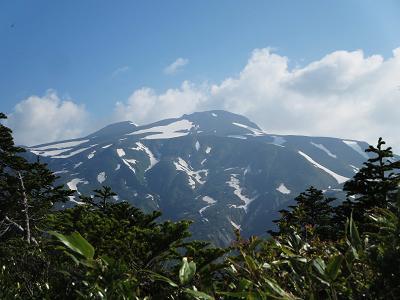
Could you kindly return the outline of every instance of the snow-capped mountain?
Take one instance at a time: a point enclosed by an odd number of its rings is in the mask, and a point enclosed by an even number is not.
[[[240,228],[244,235],[265,233],[272,225],[272,220],[278,216],[278,210],[289,205],[292,199],[311,185],[332,193],[340,190],[343,183],[354,174],[368,157],[364,150],[368,145],[364,142],[323,137],[291,136],[275,135],[264,131],[245,117],[224,111],[209,111],[184,115],[179,118],[163,120],[149,125],[138,126],[131,122],[123,122],[110,125],[86,137],[35,146],[28,149],[33,155],[39,155],[70,189],[76,190],[76,194],[67,205],[79,204],[79,194],[90,195],[94,189],[106,184],[119,194],[115,201],[125,200],[147,211],[161,210],[165,219],[193,219],[192,231],[196,238],[210,239],[219,244],[228,244],[233,238],[233,228]]]

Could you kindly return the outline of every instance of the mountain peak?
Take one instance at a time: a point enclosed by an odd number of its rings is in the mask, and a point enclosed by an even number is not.
[[[245,138],[249,136],[254,136],[265,135],[265,133],[254,123],[245,117],[240,115],[221,110],[213,110],[211,111],[197,112],[190,114],[186,114],[178,118],[166,119],[151,124],[140,126],[131,131],[128,135],[132,136],[136,136],[140,139],[157,139],[174,138],[189,135],[210,135],[232,137]]]
[[[97,131],[89,135],[88,137],[96,137],[100,136],[105,137],[111,137],[117,135],[123,135],[127,133],[131,132],[137,128],[136,124],[130,121],[123,121],[121,122],[113,123],[108,125]]]

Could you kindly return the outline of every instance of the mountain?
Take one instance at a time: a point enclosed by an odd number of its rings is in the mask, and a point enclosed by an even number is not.
[[[292,203],[294,197],[312,185],[332,194],[340,192],[344,182],[355,174],[360,166],[368,157],[364,150],[368,145],[364,142],[334,138],[269,134],[245,117],[228,112],[218,110],[195,113],[142,126],[138,126],[131,122],[124,122],[113,124],[83,138],[39,145],[28,148],[31,155],[39,155],[59,177],[59,182],[66,182],[68,187],[77,192],[64,207],[79,204],[79,194],[90,195],[94,189],[104,185],[110,186],[119,195],[114,201],[128,201],[146,211],[161,210],[165,219],[193,219],[192,230],[194,237],[211,240],[220,245],[228,245],[234,236],[233,228],[240,228],[244,236],[252,234],[263,235],[272,225],[272,220],[278,216],[278,210]]]

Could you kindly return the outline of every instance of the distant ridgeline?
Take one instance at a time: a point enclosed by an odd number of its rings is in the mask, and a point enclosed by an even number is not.
[[[187,219],[195,221],[191,228],[194,238],[210,240],[219,245],[228,245],[234,238],[234,229],[240,229],[244,236],[266,234],[266,230],[274,227],[272,220],[279,218],[279,211],[294,203],[294,198],[310,186],[320,189],[328,196],[343,198],[342,184],[354,175],[369,157],[364,150],[369,146],[364,142],[323,137],[286,136],[267,133],[245,117],[224,111],[206,111],[183,116],[179,118],[162,120],[148,125],[138,126],[131,122],[123,122],[110,125],[86,137],[29,147],[28,154],[33,160],[38,155],[59,178],[58,183],[66,183],[69,189],[76,191],[62,207],[70,207],[80,203],[79,195],[90,195],[101,186],[110,186],[118,196],[114,196],[114,201],[126,201],[147,212],[161,210],[162,218],[176,220]]]

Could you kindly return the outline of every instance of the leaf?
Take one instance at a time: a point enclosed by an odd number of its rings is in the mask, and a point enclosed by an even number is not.
[[[339,273],[340,269],[343,259],[344,259],[342,255],[338,255],[333,257],[332,257],[328,263],[327,267],[326,268],[326,274],[331,281],[334,281]]]
[[[195,274],[196,270],[196,265],[193,261],[189,263],[187,257],[184,257],[182,260],[182,265],[179,271],[179,278],[182,285],[184,285],[187,283],[192,279]]]
[[[266,278],[266,282],[269,287],[273,293],[274,293],[281,297],[281,299],[288,299],[286,300],[293,299],[300,299],[285,291],[277,284],[267,279]],[[272,294],[271,296],[273,296]]]
[[[352,214],[351,214],[349,222],[349,234],[351,245],[358,251],[362,249],[362,245],[360,237],[358,231],[357,227],[354,222]]]
[[[64,235],[60,233],[54,231],[50,231],[49,234],[53,235],[71,250],[83,256],[87,259],[93,259],[95,251],[93,246],[77,232],[75,232],[69,235]]]
[[[325,275],[325,271],[326,267],[325,262],[319,257],[315,259],[312,262],[313,267],[317,270],[320,275]]]
[[[247,291],[231,292],[226,292],[218,291],[217,294],[225,296],[227,296],[241,299],[247,297],[248,293]]]
[[[151,278],[153,278],[155,280],[161,281],[167,283],[171,286],[176,288],[179,286],[175,282],[168,278],[164,276],[154,272],[150,271],[145,271],[150,274]]]
[[[216,299],[215,298],[203,292],[197,291],[190,289],[187,288],[183,291],[188,294],[196,298],[197,299],[212,300]]]

